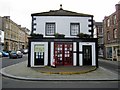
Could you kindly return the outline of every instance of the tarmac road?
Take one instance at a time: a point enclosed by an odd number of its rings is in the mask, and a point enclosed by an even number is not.
[[[25,56],[24,54],[22,58],[14,59],[9,59],[9,57],[3,57],[2,60],[2,68],[15,64],[20,63],[18,62],[22,62],[28,59],[27,53]]]
[[[102,59],[99,59],[99,66],[100,66],[111,71],[112,72],[120,74],[120,65],[119,67],[120,63],[120,62],[115,61],[111,61]]]
[[[3,81],[2,87],[5,88],[118,88],[118,81],[29,81],[17,80],[4,77],[3,78],[2,77]]]

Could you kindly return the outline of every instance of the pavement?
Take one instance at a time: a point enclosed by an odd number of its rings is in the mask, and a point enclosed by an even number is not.
[[[99,60],[107,63],[113,64],[119,66],[120,65],[120,61],[116,61],[108,60],[101,58],[99,58]]]
[[[114,73],[109,70],[106,69],[102,67],[100,67],[96,69],[96,68],[91,66],[77,67],[67,66],[63,68],[63,66],[55,67],[57,68],[47,67],[49,66],[45,67],[39,67],[39,68],[37,67],[33,68],[27,67],[27,61],[25,61],[23,62],[9,66],[1,69],[0,72],[2,75],[7,77],[21,80],[39,81],[50,81],[48,80],[55,81],[57,80],[62,81],[69,81],[73,80],[78,81],[102,81],[100,80],[105,81],[103,80],[113,81],[113,80],[117,81],[119,80],[118,77],[118,73]]]

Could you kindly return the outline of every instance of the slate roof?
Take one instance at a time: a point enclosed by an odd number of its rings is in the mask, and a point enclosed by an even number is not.
[[[93,17],[93,15],[80,13],[75,12],[61,9],[57,10],[51,10],[47,12],[35,13],[31,14],[31,16],[78,16],[89,17]]]

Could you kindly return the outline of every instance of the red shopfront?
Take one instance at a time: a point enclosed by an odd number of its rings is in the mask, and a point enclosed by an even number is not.
[[[67,43],[69,42],[65,43],[66,42],[62,43],[57,42],[55,43],[54,44],[54,55],[55,63],[57,66],[64,65],[73,65],[73,43]]]

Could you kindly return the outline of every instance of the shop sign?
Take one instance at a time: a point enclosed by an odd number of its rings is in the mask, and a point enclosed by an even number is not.
[[[34,47],[34,52],[44,52],[44,44],[36,44]]]

